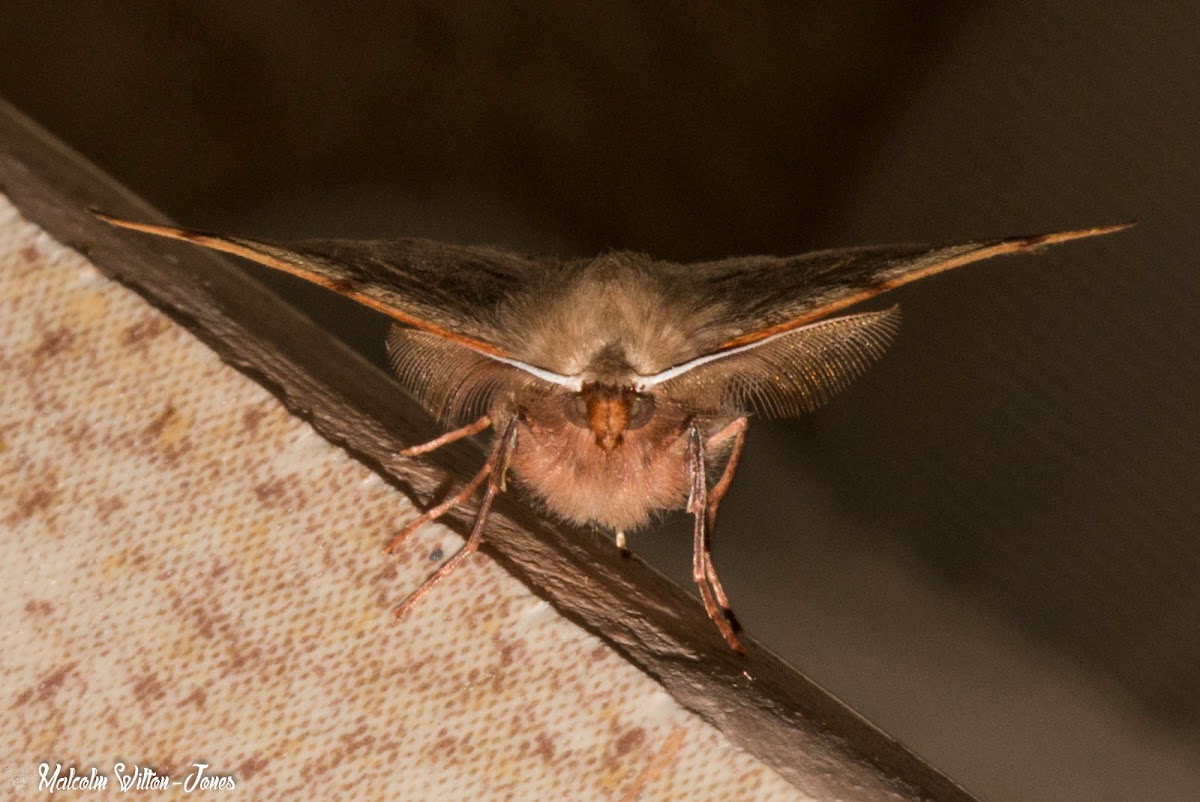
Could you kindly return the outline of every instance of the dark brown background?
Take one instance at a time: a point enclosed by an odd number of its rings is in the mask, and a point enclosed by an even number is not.
[[[990,799],[1177,799],[1200,793],[1200,278],[1193,242],[1200,187],[1200,11],[1185,3],[1148,10],[1120,4],[922,4],[861,0],[836,4],[769,4],[739,16],[722,4],[608,4],[590,11],[553,3],[505,4],[128,3],[8,6],[0,33],[0,92],[183,223],[268,237],[422,235],[575,256],[628,247],[673,260],[899,240],[952,241],[1139,219],[1132,233],[975,267],[898,292],[906,322],[892,354],[830,407],[802,421],[754,425],[747,458],[718,530],[717,561],[746,628],[981,796]],[[268,275],[339,334],[381,357],[385,322]],[[632,540],[639,552],[687,582],[689,539],[673,525]]]

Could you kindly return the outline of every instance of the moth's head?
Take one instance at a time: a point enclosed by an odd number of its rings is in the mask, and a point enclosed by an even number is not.
[[[564,416],[573,425],[591,430],[599,447],[606,451],[612,451],[622,444],[626,432],[638,429],[650,421],[654,413],[654,399],[652,395],[637,392],[634,388],[635,373],[624,347],[618,343],[608,343],[590,357],[586,368],[582,372],[580,390],[563,396]]]
[[[579,392],[563,395],[563,410],[566,420],[576,426],[591,430],[599,447],[606,451],[611,451],[622,445],[626,432],[639,429],[647,424],[654,415],[655,403],[653,395],[636,392],[631,385],[617,385],[594,383],[585,383]]]

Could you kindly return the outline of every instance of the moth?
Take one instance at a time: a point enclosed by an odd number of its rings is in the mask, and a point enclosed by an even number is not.
[[[422,239],[376,241],[312,240],[284,244],[128,221],[98,215],[113,225],[227,252],[328,288],[392,318],[387,348],[401,385],[451,429],[431,442],[402,449],[401,454],[414,457],[492,428],[494,438],[484,465],[462,488],[403,527],[385,549],[392,553],[412,532],[485,489],[468,540],[394,610],[402,615],[478,548],[491,505],[511,473],[552,514],[573,523],[603,527],[624,550],[626,534],[660,512],[683,508],[693,516],[693,573],[705,610],[732,649],[743,652],[738,625],[713,563],[712,537],[717,511],[737,469],[751,415],[790,417],[816,409],[882,355],[897,330],[898,307],[833,316],[842,310],[909,282],[977,261],[1117,231],[1121,225],[946,246],[898,245],[825,250],[787,258],[760,256],[687,264],[656,261],[638,253],[616,252],[584,260],[535,259],[490,248],[449,245]]]

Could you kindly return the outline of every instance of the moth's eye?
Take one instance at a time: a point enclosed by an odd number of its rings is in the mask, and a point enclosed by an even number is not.
[[[589,428],[588,406],[586,401],[582,394],[578,393],[573,393],[563,397],[563,410],[565,418],[572,424],[582,428]]]
[[[653,416],[655,408],[654,397],[649,395],[633,395],[629,400],[629,416],[626,428],[630,430],[638,429],[648,423]]]

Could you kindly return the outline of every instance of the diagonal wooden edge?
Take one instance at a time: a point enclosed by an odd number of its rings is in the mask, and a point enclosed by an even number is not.
[[[88,212],[94,207],[130,219],[167,223],[162,215],[0,99],[0,190],[33,222],[86,255],[103,272],[130,287],[193,332],[224,359],[275,393],[292,411],[418,500],[428,500],[449,473],[468,477],[479,464],[479,451],[469,443],[430,460],[415,461],[398,457],[399,444],[422,442],[437,433],[434,424],[391,380],[247,277],[245,270],[222,257],[187,246],[119,231]],[[761,645],[747,640],[747,656],[730,651],[695,598],[639,561],[622,559],[614,547],[589,534],[550,525],[511,500],[500,500],[485,539],[485,551],[562,614],[610,644],[621,655],[657,681],[684,706],[719,728],[733,743],[767,763],[796,786],[816,798],[971,800],[971,795]],[[448,522],[463,532],[470,524],[461,514]]]

